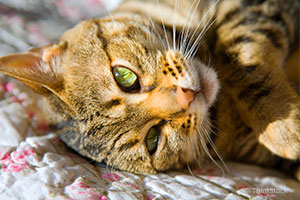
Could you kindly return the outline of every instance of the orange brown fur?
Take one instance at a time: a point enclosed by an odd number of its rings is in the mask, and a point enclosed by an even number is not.
[[[122,170],[139,173],[154,173],[195,163],[200,164],[209,159],[208,153],[217,156],[209,142],[211,136],[222,158],[273,166],[280,161],[279,156],[291,160],[298,160],[300,156],[300,108],[299,87],[295,86],[299,83],[299,77],[293,75],[288,69],[299,70],[295,56],[290,56],[299,42],[299,5],[297,1],[239,0],[208,1],[202,0],[188,24],[189,33],[185,32],[187,15],[192,16],[189,8],[195,6],[192,1],[179,1],[178,12],[176,8],[176,1],[166,0],[159,3],[150,0],[137,2],[127,0],[109,17],[84,21],[66,32],[61,38],[59,44],[34,49],[27,53],[7,56],[0,58],[0,71],[18,79],[46,97],[52,122],[60,128],[60,135],[65,143],[83,155]],[[112,72],[113,66],[123,66],[132,70],[139,78],[140,90],[129,93],[123,92],[114,79]],[[148,130],[154,126],[160,127],[160,139],[156,152],[150,155],[145,144],[145,140]],[[196,51],[194,57],[189,51],[194,42],[199,43],[193,34],[199,35],[203,29],[205,33],[201,40],[201,47]],[[176,28],[177,38],[182,48],[172,47],[173,24]],[[211,63],[206,59],[207,51],[212,57]],[[211,24],[210,28],[207,32],[204,25]],[[285,63],[292,67],[283,68]],[[179,38],[179,32],[186,34]],[[161,16],[161,8],[165,11]],[[219,82],[222,87],[219,92]]]

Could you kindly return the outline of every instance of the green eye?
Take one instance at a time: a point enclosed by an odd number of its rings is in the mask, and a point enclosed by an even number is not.
[[[153,128],[150,128],[147,134],[146,139],[146,145],[147,149],[151,156],[156,150],[158,145],[158,143],[160,134],[157,128],[155,127],[151,127]]]
[[[121,89],[130,90],[139,89],[139,85],[137,75],[132,71],[127,68],[119,66],[113,68],[113,74],[116,81],[121,88]]]

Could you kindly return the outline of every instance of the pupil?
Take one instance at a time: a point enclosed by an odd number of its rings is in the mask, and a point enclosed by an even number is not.
[[[148,132],[147,138],[146,140],[146,144],[148,151],[150,154],[151,155],[156,151],[159,139],[159,133],[156,127],[152,127]]]
[[[126,92],[130,92],[136,90],[140,88],[137,75],[132,71],[124,67],[118,66],[117,66],[113,68],[113,73],[115,80],[121,89],[122,90]]]

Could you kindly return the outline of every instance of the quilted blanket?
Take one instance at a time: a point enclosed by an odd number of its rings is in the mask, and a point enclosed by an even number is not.
[[[231,173],[225,173],[218,167],[214,165],[208,165],[201,168],[189,170],[171,171],[154,175],[138,175],[114,170],[93,162],[82,157],[66,147],[49,127],[40,111],[40,97],[19,82],[4,75],[0,75],[0,200],[12,199],[31,200],[40,199],[107,200],[140,199],[144,200],[165,199],[226,199],[230,200],[251,199],[261,200],[266,199],[287,199],[294,200],[300,198],[300,183],[290,177],[276,171],[255,166],[230,162],[226,163]],[[101,15],[107,10],[113,9],[120,1],[88,0],[0,0],[0,56],[17,51],[25,51],[34,46],[40,45],[56,40],[62,32],[80,20]]]

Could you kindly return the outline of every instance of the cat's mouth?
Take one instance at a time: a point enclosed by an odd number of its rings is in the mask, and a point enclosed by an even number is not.
[[[190,103],[189,108],[186,112],[186,115],[188,115],[187,122],[186,138],[180,158],[182,163],[186,163],[201,162],[204,152],[198,147],[202,146],[206,146],[206,137],[203,131],[207,131],[209,125],[208,120],[208,107],[204,93],[198,92],[193,101]]]
[[[205,97],[202,92],[198,92],[195,96],[192,102],[190,102],[189,107],[186,112],[187,114],[196,115],[199,117],[199,115],[204,115],[198,119],[203,119],[204,116],[206,116],[206,113],[208,109],[208,106],[206,102]]]

